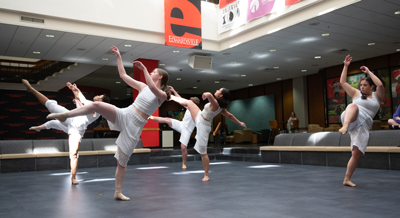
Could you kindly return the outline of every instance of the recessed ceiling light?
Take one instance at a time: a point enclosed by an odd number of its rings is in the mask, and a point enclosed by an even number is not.
[[[83,48],[78,48],[75,50],[81,51],[85,51],[87,49]]]
[[[223,53],[223,55],[230,55],[232,53]]]
[[[301,72],[307,72],[307,70],[301,70]]]
[[[115,83],[119,84],[122,82],[118,81]]]
[[[46,35],[46,37],[50,38],[54,38],[54,35]]]
[[[127,44],[123,46],[127,47],[131,47],[133,45]]]
[[[376,44],[374,43],[368,43],[369,46],[374,45]]]
[[[394,14],[398,15],[399,13],[400,15],[400,11],[396,11]]]
[[[248,84],[248,86],[253,86],[253,84]]]
[[[127,96],[130,96],[130,94],[127,94]]]
[[[193,87],[193,89],[197,89],[197,87]]]
[[[102,58],[102,60],[107,61],[109,59],[107,58]]]
[[[315,59],[320,59],[322,57],[320,56],[315,56]]]
[[[180,78],[175,79],[179,81],[182,79]]]
[[[322,34],[322,36],[329,36],[329,33],[324,33],[326,34]]]
[[[40,54],[40,52],[38,51],[33,51],[33,54]]]
[[[396,51],[400,51],[400,49],[396,49]]]
[[[241,77],[245,77],[247,75],[241,75]]]
[[[275,49],[271,49],[270,52],[275,52],[276,50]]]
[[[180,53],[179,52],[178,50],[176,50],[172,52],[176,53]]]
[[[230,62],[234,64],[235,63],[237,62]]]
[[[20,77],[20,75],[15,75],[15,77]]]
[[[115,97],[115,99],[120,99],[117,97]]]
[[[314,26],[321,24],[318,22],[311,22],[313,23],[310,23],[307,25]]]
[[[277,66],[275,67],[273,68],[275,69],[279,69],[279,67]]]
[[[215,81],[215,83],[219,83],[219,81]]]
[[[165,66],[165,64],[159,64],[159,66]]]
[[[281,78],[277,78],[276,80],[281,80]]]
[[[205,71],[200,71],[203,72],[207,72]]]

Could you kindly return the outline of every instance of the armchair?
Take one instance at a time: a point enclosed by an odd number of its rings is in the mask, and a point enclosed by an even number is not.
[[[321,132],[325,131],[324,130],[324,128],[319,126],[318,124],[309,124],[308,127],[308,133]]]

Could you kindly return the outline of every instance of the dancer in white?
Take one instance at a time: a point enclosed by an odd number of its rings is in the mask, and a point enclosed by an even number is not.
[[[215,116],[220,113],[234,122],[242,126],[242,127],[246,127],[246,124],[240,121],[232,114],[227,111],[227,107],[229,103],[229,90],[225,88],[222,88],[218,90],[217,89],[214,95],[208,92],[204,92],[202,96],[203,100],[208,99],[209,103],[205,105],[203,110],[201,111],[197,105],[193,103],[193,101],[181,98],[175,96],[171,96],[171,100],[175,101],[185,107],[190,111],[192,118],[195,122],[197,131],[196,136],[196,143],[194,147],[197,152],[200,153],[205,173],[204,177],[201,181],[209,181],[209,158],[207,154],[207,147],[210,131],[211,133],[211,122]]]
[[[120,133],[116,141],[118,148],[115,155],[118,164],[115,175],[115,191],[114,198],[120,200],[129,200],[131,199],[123,195],[121,191],[128,161],[138,142],[144,125],[147,123],[147,118],[154,113],[163,102],[170,98],[170,94],[169,87],[166,85],[168,80],[168,73],[162,69],[156,68],[149,74],[146,68],[140,61],[133,61],[134,66],[143,71],[147,85],[128,76],[125,71],[120,53],[117,47],[113,46],[111,49],[117,57],[119,76],[131,87],[139,91],[139,94],[131,106],[122,109],[106,103],[100,102],[95,102],[87,106],[81,107],[65,113],[51,114],[46,118],[51,119],[56,118],[62,121],[70,117],[89,114],[93,111],[102,115],[109,123],[110,129],[120,131]]]
[[[29,129],[34,130],[38,132],[45,129],[55,129],[63,131],[69,135],[68,141],[69,145],[70,160],[71,174],[71,181],[73,185],[79,184],[76,178],[77,169],[78,165],[78,152],[80,143],[83,136],[88,125],[95,121],[100,115],[96,113],[93,113],[86,116],[81,116],[68,119],[64,123],[57,120],[52,120],[45,123],[39,126],[34,126]],[[56,113],[65,112],[70,111],[64,107],[57,104],[57,101],[53,100],[50,100],[40,92],[33,88],[27,80],[23,79],[22,82],[27,89],[27,91],[32,93],[51,113]],[[92,101],[87,100],[75,84],[73,85],[68,82],[66,86],[73,91],[75,97],[74,102],[78,107],[85,105],[91,104]],[[93,101],[104,102],[109,102],[109,98],[105,95],[94,96]]]
[[[159,123],[165,123],[178,132],[181,133],[180,140],[181,144],[182,158],[182,169],[186,169],[187,168],[186,164],[187,160],[187,148],[190,138],[191,135],[195,127],[195,124],[192,118],[189,110],[186,110],[184,117],[181,122],[180,120],[173,119],[166,117],[158,117],[150,116],[149,119],[153,120]],[[190,100],[194,102],[198,106],[200,102],[199,98],[195,97],[191,97]],[[172,86],[169,86],[173,94],[178,97],[181,97],[174,89]]]
[[[343,185],[354,187],[357,185],[350,181],[351,177],[355,170],[359,162],[360,157],[365,154],[365,152],[369,138],[369,130],[373,122],[373,118],[378,111],[382,100],[384,96],[384,88],[382,83],[379,78],[372,73],[366,66],[361,66],[360,70],[370,76],[362,79],[360,83],[360,90],[355,89],[346,82],[348,68],[351,62],[352,58],[349,54],[344,61],[344,67],[340,79],[340,84],[348,95],[352,97],[353,103],[348,105],[345,111],[341,115],[341,119],[343,126],[339,131],[342,134],[349,132],[351,139],[351,144],[352,156],[348,162],[347,169]]]

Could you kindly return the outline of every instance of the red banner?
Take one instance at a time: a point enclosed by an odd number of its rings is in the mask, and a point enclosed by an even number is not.
[[[289,6],[294,4],[302,0],[285,0],[285,6]]]
[[[201,22],[201,1],[197,0],[164,0],[165,26],[165,45],[179,47],[189,48],[202,49]]]

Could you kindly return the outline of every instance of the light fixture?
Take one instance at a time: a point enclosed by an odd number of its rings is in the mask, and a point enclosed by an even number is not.
[[[253,84],[248,84],[248,86],[253,86]]]
[[[241,77],[245,77],[247,75],[241,75]]]
[[[279,67],[277,66],[275,67],[273,68],[275,69],[279,69]]]
[[[400,51],[400,49],[396,49],[396,51]]]
[[[107,58],[102,58],[102,60],[107,61],[109,59]]]
[[[127,47],[131,47],[133,46],[129,44],[127,44],[123,46]]]
[[[315,56],[315,59],[320,59],[322,57],[320,56]]]
[[[219,81],[215,81],[215,83],[219,83]]]
[[[276,80],[281,80],[281,78],[277,78]]]
[[[270,52],[276,52],[276,50],[275,49],[271,49]]]
[[[230,62],[234,64],[237,62],[232,61],[234,62]]]
[[[202,73],[207,71],[201,71]]]
[[[115,99],[120,99],[117,97],[115,97]]]
[[[375,45],[375,43],[368,43],[368,47],[369,46]]]
[[[173,53],[179,53],[179,51],[178,50],[174,50]]]
[[[130,96],[132,94],[127,94],[127,96]]]
[[[122,82],[118,81],[117,80],[116,84],[120,84]]]
[[[180,78],[175,79],[179,81],[182,79]]]
[[[165,66],[165,64],[159,64],[159,66]]]
[[[33,54],[40,54],[40,52],[38,51],[33,51]]]
[[[193,87],[193,89],[197,89],[197,87]]]
[[[54,38],[56,36],[52,35],[46,35],[46,37],[50,38]]]
[[[301,72],[307,72],[307,70],[301,70]]]
[[[19,75],[15,75],[15,77],[19,78],[21,76]]]
[[[326,34],[322,34],[322,36],[329,36],[329,33],[324,33]]]
[[[398,15],[399,13],[400,15],[400,11],[396,11],[394,14]]]

